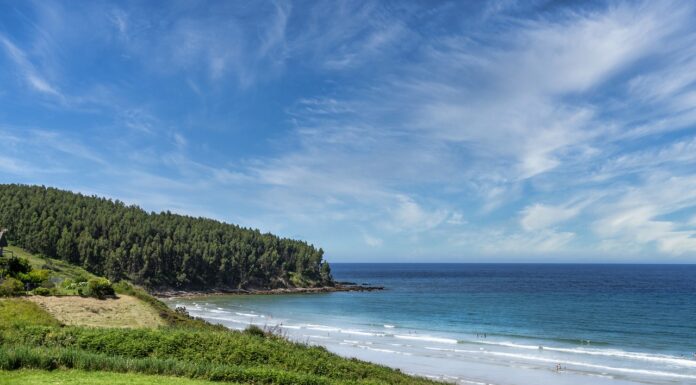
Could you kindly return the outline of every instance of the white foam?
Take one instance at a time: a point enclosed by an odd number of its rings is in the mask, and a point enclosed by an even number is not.
[[[541,346],[542,350],[550,351],[573,354],[581,354],[597,356],[602,356],[645,361],[663,363],[667,363],[675,365],[690,367],[696,367],[696,361],[693,360],[666,355],[631,352],[612,349],[573,348],[563,348],[557,347]],[[525,345],[504,341],[500,342],[486,341],[470,341],[476,343],[500,346],[529,350],[540,350],[540,346]]]
[[[458,340],[454,339],[445,338],[429,336],[425,335],[426,336],[406,335],[394,335],[395,338],[411,340],[425,341],[432,342],[450,344],[457,344]]]
[[[303,335],[303,337],[313,338],[318,339],[328,339],[330,338],[326,336],[314,335]]]
[[[456,349],[449,349],[443,348],[431,347],[425,346],[427,347],[423,347],[428,350],[439,351],[452,352],[456,352]]]
[[[224,317],[218,317],[206,315],[205,314],[204,318],[207,319],[217,320],[240,324],[249,325],[250,324],[249,320],[244,321],[238,320],[232,318]]]
[[[401,354],[401,352],[396,351],[392,350],[379,348],[375,348],[363,345],[357,345],[357,347],[363,349],[378,352],[392,354]]]
[[[339,330],[340,333],[355,335],[368,336],[374,336],[381,337],[386,335],[383,333],[365,332],[356,330],[352,330],[348,329],[350,330]]]
[[[393,325],[388,324],[384,324],[383,327],[386,328],[392,329],[396,327]]]
[[[240,316],[256,318],[257,317],[264,317],[256,314],[246,313],[236,312],[235,314]]]
[[[321,325],[308,324],[307,323],[306,328],[310,330],[322,331],[333,332],[338,332],[341,330],[340,329],[333,327]]]
[[[602,365],[592,364],[584,362],[570,361],[565,361],[561,360],[560,362],[566,365],[571,365],[616,372],[666,377],[680,378],[685,379],[696,379],[696,375],[691,375],[653,370],[637,369],[618,367],[614,367]],[[514,358],[543,362],[554,363],[559,363],[559,359],[549,359],[541,357],[522,354],[518,354],[498,352],[484,351],[479,353],[503,357]],[[477,351],[469,351],[473,353]]]

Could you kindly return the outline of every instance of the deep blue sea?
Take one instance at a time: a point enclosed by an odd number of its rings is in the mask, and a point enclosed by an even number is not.
[[[322,345],[338,353],[397,367],[410,373],[429,376],[457,383],[504,384],[637,384],[696,384],[696,265],[483,264],[331,264],[336,280],[385,286],[385,291],[269,296],[214,296],[190,299],[170,299],[170,305],[185,305],[191,313],[234,328],[243,328],[250,323],[279,328],[291,338],[303,342]]]

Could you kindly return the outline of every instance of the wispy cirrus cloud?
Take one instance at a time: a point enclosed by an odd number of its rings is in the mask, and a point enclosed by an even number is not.
[[[28,58],[26,53],[5,36],[0,35],[0,42],[4,49],[6,54],[14,64],[18,72],[24,79],[27,85],[31,87],[35,91],[62,100],[64,97],[60,91],[40,74],[32,63]]]
[[[694,6],[681,2],[611,2],[604,4],[546,4],[511,2],[433,4],[412,2],[277,2],[261,3],[170,3],[157,8],[145,3],[86,4],[79,12],[63,4],[40,3],[17,6],[31,23],[1,32],[0,49],[21,79],[22,89],[0,76],[15,97],[0,96],[7,106],[0,121],[28,150],[14,151],[2,170],[21,179],[120,196],[153,209],[172,209],[229,220],[289,235],[302,235],[347,259],[359,253],[395,259],[436,255],[445,260],[471,255],[509,260],[533,255],[547,258],[586,255],[596,259],[616,258],[623,250],[642,258],[685,260],[695,251],[693,221],[696,209],[692,191],[696,106]],[[38,94],[64,103],[35,107],[31,97]],[[48,165],[61,168],[60,174],[28,173]]]

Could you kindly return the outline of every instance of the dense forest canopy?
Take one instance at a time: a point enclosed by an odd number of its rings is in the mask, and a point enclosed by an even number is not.
[[[124,279],[153,288],[180,288],[184,289],[219,288],[264,288],[325,286],[333,283],[328,263],[322,260],[324,251],[301,241],[286,239],[214,220],[173,214],[169,212],[149,213],[136,206],[128,206],[121,202],[40,186],[0,185],[0,228],[7,228],[9,242],[36,253],[78,264],[95,274],[104,275],[115,281]]]

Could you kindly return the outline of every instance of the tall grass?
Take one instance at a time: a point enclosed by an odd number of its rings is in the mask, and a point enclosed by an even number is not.
[[[20,326],[28,324],[52,326],[60,326],[60,322],[47,312],[36,304],[22,299],[13,298],[11,299],[0,299],[0,326],[4,327],[15,326]]]
[[[131,365],[143,365],[141,373],[180,375],[195,378],[218,380],[248,381],[267,384],[308,384],[341,383],[345,381],[358,384],[430,384],[434,382],[404,375],[392,369],[352,359],[345,359],[333,354],[322,348],[293,343],[278,337],[239,332],[167,328],[159,329],[103,329],[72,327],[28,327],[0,329],[0,342],[4,348],[13,347],[37,348],[46,349],[47,354],[52,357],[66,349],[67,354],[87,354],[81,362],[91,362],[93,355],[99,355],[100,360],[115,368]],[[31,353],[28,357],[38,357],[43,360],[43,355]],[[60,360],[58,366],[72,367]],[[7,350],[14,353],[20,350]]]
[[[16,348],[0,348],[0,370],[14,370],[22,368],[46,370],[67,369],[74,369],[86,371],[100,371],[175,376],[216,381],[287,385],[296,384],[301,385],[348,384],[348,382],[278,370],[273,368],[259,367],[248,368],[239,366],[185,361],[173,359],[165,359],[149,357],[143,358],[130,358],[86,352],[78,349],[62,348],[39,348],[18,347]]]

